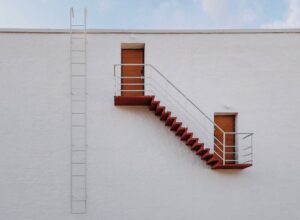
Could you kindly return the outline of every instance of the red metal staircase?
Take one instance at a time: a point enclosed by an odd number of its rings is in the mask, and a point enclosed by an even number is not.
[[[253,133],[245,132],[230,132],[224,130],[218,125],[200,108],[191,100],[164,75],[156,68],[150,64],[114,64],[115,90],[115,94],[114,101],[115,105],[139,105],[148,106],[150,110],[182,141],[197,155],[209,165],[213,169],[243,169],[252,166],[253,158],[252,145]],[[229,138],[235,138],[234,145],[225,141]],[[141,69],[143,74],[139,74]],[[218,132],[218,137],[215,132]]]
[[[251,166],[253,164],[224,164],[210,149],[205,147],[204,143],[202,143],[198,137],[194,137],[192,132],[187,128],[182,126],[182,122],[178,121],[176,116],[173,116],[171,112],[167,111],[165,106],[161,106],[159,100],[155,100],[155,96],[133,96],[131,97],[115,96],[115,105],[144,105],[149,107],[149,110],[153,112],[161,121],[165,123],[165,126],[170,127],[170,129],[181,141],[185,143],[186,146],[190,148],[190,150],[200,157],[208,165],[213,169],[243,169]]]

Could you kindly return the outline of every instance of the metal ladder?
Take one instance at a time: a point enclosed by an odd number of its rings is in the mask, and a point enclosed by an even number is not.
[[[79,22],[75,19],[73,7],[70,10],[70,70],[71,96],[70,94],[71,99],[70,103],[71,107],[71,123],[70,127],[71,135],[71,146],[70,150],[71,172],[71,214],[85,214],[87,210],[87,106],[87,82],[86,59],[86,23],[87,11],[85,8],[84,11],[83,24],[76,23]]]

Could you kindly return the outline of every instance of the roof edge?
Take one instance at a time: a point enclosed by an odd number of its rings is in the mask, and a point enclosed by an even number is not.
[[[92,34],[240,34],[275,33],[300,33],[300,27],[295,29],[205,29],[201,30],[195,29],[87,29],[87,33]],[[62,34],[69,33],[70,29],[41,29],[19,28],[0,28],[0,33],[57,33]]]

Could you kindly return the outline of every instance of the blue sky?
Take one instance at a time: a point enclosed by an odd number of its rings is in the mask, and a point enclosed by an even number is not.
[[[87,6],[88,12],[88,28],[129,29],[216,29],[239,28],[300,28],[300,0],[92,0],[5,0],[0,0],[0,28],[69,28],[69,8],[73,6],[76,13],[81,13],[83,8]]]

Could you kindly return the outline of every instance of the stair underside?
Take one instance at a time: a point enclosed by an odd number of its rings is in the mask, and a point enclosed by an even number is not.
[[[249,164],[229,164],[221,165],[223,164],[218,164],[214,166],[213,165],[212,169],[244,169],[253,165]]]
[[[165,125],[171,127],[170,130],[176,133],[174,134],[179,137],[181,141],[186,142],[186,145],[190,147],[190,149],[196,153],[201,159],[206,161],[207,164],[211,166],[212,169],[244,169],[248,167],[252,166],[252,164],[227,164],[223,165],[220,160],[210,153],[209,149],[204,147],[203,143],[199,143],[197,138],[193,138],[193,133],[189,132],[187,128],[181,127],[182,123],[176,121],[177,117],[171,116],[171,112],[166,112],[164,106],[160,106],[160,102],[154,100],[154,96],[114,96],[114,104],[118,106],[134,106],[141,105],[148,106],[150,110],[154,112],[157,117],[158,115],[161,121],[165,121]]]

